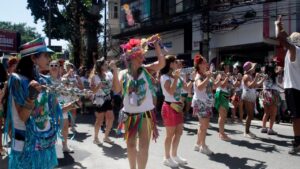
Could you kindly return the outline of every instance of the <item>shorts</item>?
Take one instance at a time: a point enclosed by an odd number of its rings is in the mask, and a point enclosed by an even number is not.
[[[168,103],[164,102],[162,106],[162,118],[165,126],[168,127],[174,127],[178,125],[183,123],[183,113],[181,112],[176,112]]]
[[[193,99],[192,104],[193,110],[193,114],[198,116],[200,118],[210,118],[212,113],[212,109],[213,103],[212,101],[208,100],[205,102],[201,100],[195,99]]]
[[[243,100],[254,103],[256,102],[256,97],[257,99],[256,92],[255,91],[248,89],[244,89],[242,93],[242,97],[241,95],[242,100]]]
[[[233,102],[238,102],[236,103],[240,102],[242,93],[242,91],[235,91],[231,98],[232,103]]]
[[[287,106],[287,109],[290,111],[292,119],[293,118],[300,118],[300,105],[298,101],[296,100],[300,98],[300,90],[295,89],[291,88],[289,89],[285,89],[285,93]]]
[[[94,105],[95,111],[98,113],[103,113],[108,111],[112,111],[112,100],[106,100],[101,106],[99,105]]]

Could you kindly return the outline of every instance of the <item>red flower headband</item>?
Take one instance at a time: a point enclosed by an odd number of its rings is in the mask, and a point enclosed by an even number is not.
[[[203,61],[203,57],[199,54],[196,54],[194,57],[194,64],[198,64],[202,62]]]
[[[147,52],[148,48],[146,41],[146,39],[130,39],[128,42],[128,43],[121,45],[121,47],[123,50],[123,56],[124,56],[126,60],[131,59],[138,57]]]

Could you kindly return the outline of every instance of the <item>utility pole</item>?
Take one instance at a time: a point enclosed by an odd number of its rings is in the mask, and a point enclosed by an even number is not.
[[[208,61],[209,59],[209,49],[210,31],[210,18],[209,11],[210,9],[209,0],[202,0],[202,14],[200,22],[202,29],[202,43],[200,45],[200,52]]]
[[[52,7],[51,0],[48,0],[49,11],[48,16],[49,21],[48,24],[48,46],[51,46],[51,27],[52,27],[51,23],[51,19]]]
[[[107,15],[106,17],[107,13],[107,0],[104,0],[104,4],[105,2],[104,7],[104,37],[103,50],[105,60],[107,57],[107,38],[106,40],[107,36],[107,28],[106,30],[107,26]]]

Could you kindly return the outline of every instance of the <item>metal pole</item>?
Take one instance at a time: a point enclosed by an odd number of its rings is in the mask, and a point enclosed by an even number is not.
[[[202,56],[204,56],[208,61],[209,59],[209,50],[210,30],[210,23],[209,16],[210,18],[209,11],[209,1],[207,0],[203,0],[202,3],[203,8],[202,9],[202,22],[203,26],[202,39],[202,48],[201,53],[202,51]]]
[[[51,0],[48,0],[49,9],[48,18],[49,19],[48,26],[48,46],[51,46],[51,16],[52,10],[51,12],[52,8]]]
[[[103,47],[104,57],[106,60],[107,54],[107,40],[106,42],[107,34],[107,27],[106,29],[107,25],[107,20],[106,22],[107,18],[106,16],[107,10],[106,12],[107,8],[107,5],[106,7],[107,3],[106,4],[107,0],[105,0],[104,3],[105,3],[104,6],[105,4],[104,9],[104,40]]]

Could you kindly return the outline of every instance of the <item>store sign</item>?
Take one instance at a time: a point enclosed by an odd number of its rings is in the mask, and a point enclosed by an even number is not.
[[[232,16],[226,16],[222,19],[224,20],[215,21],[217,22],[212,23],[211,28],[210,27],[212,33],[217,32],[230,31],[234,29],[240,25],[241,24],[245,22],[244,20],[240,20],[236,19]]]
[[[167,42],[163,43],[164,47],[168,48],[172,48],[172,42]]]
[[[4,31],[6,30],[0,30],[0,51],[3,52],[17,52],[18,45],[20,40],[18,37],[18,33],[14,32]]]

